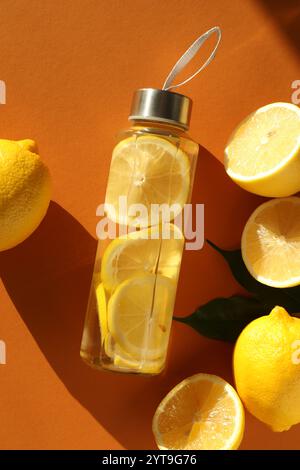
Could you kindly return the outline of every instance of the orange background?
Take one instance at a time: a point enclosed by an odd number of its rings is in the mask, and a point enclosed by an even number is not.
[[[291,101],[291,82],[299,78],[299,1],[235,0],[0,0],[0,78],[7,84],[7,104],[0,106],[1,138],[21,139],[29,137],[37,140],[41,154],[51,170],[53,178],[53,201],[46,217],[39,228],[26,242],[14,249],[0,254],[0,338],[7,344],[7,364],[0,366],[0,443],[1,449],[65,449],[120,449],[155,448],[151,430],[151,419],[157,405],[166,392],[184,377],[200,371],[218,374],[232,382],[231,364],[232,346],[203,338],[186,326],[174,322],[168,369],[164,375],[151,379],[97,372],[84,365],[79,358],[81,335],[95,251],[96,206],[103,201],[106,182],[115,133],[126,125],[132,91],[139,87],[160,87],[173,64],[198,35],[216,24],[223,29],[223,39],[215,60],[201,75],[181,90],[195,100],[190,134],[202,145],[194,190],[194,202],[205,203],[206,219],[205,224],[206,236],[225,248],[238,246],[242,228],[247,218],[260,199],[246,193],[229,181],[220,162],[228,135],[241,119],[256,108],[273,101]],[[188,315],[199,305],[216,296],[240,292],[222,259],[208,245],[201,252],[186,252],[184,259],[176,309],[176,315]],[[243,449],[299,449],[299,426],[277,435],[248,414]],[[205,48],[193,65],[200,63],[209,49]]]

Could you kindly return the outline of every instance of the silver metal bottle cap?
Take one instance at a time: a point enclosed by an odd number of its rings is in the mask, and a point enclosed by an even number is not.
[[[132,102],[129,120],[133,120],[152,121],[168,123],[182,128],[186,130],[189,126],[192,106],[192,100],[184,95],[165,90],[148,88],[137,89],[134,94]]]

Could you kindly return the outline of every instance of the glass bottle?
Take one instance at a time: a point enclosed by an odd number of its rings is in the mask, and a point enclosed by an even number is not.
[[[182,255],[184,247],[184,206],[190,201],[198,153],[198,145],[186,134],[189,124],[192,101],[184,95],[164,90],[147,88],[137,90],[134,96],[130,115],[131,127],[119,133],[113,152],[104,208],[104,217],[98,227],[99,241],[81,347],[81,356],[88,364],[98,368],[121,372],[151,375],[160,373],[165,366],[174,305]]]

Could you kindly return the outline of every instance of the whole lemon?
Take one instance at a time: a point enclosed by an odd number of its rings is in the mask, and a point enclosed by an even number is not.
[[[236,387],[239,394],[247,409],[256,417],[271,427],[275,431],[283,431],[300,422],[300,319],[291,317],[283,307],[275,307],[268,316],[263,316],[253,321],[243,330],[238,339],[235,347],[233,364]]]
[[[38,226],[46,214],[49,205],[51,192],[49,171],[36,152],[36,147],[35,142],[31,140],[13,141],[0,139],[0,251],[9,249],[17,245],[26,239]]]

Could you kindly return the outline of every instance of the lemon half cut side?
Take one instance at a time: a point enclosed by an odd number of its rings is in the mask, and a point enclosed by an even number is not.
[[[283,197],[290,196],[300,191],[300,107],[290,103],[273,103],[259,109],[247,117],[239,124],[230,137],[225,150],[225,158],[224,162],[227,173],[236,183],[244,189],[259,195],[270,197]]]
[[[296,197],[274,199],[259,206],[252,214],[246,224],[242,236],[241,246],[242,252],[242,256],[246,266],[252,276],[260,282],[269,286],[280,288],[292,287],[300,284],[300,198]]]
[[[153,418],[152,427],[156,442],[159,448],[163,450],[229,450],[238,448],[242,439],[244,430],[244,410],[238,395],[232,386],[221,378],[214,375],[199,373],[184,380],[169,392],[158,407]]]

